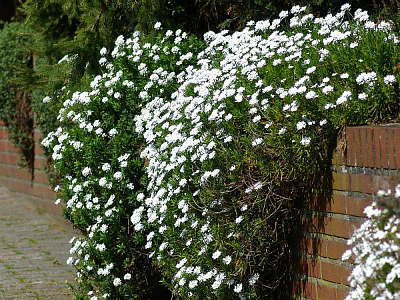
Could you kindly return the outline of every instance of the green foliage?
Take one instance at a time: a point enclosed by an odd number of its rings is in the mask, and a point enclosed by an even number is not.
[[[29,28],[17,22],[12,23],[6,23],[4,27],[0,32],[0,117],[5,123],[10,136],[10,140],[20,149],[22,154],[21,159],[22,164],[30,168],[33,168],[33,128],[32,113],[30,105],[31,98],[30,91],[19,88],[15,83],[15,77],[18,72],[26,68],[32,67],[32,54],[25,49],[32,41],[32,34]]]
[[[26,16],[27,21],[43,38],[44,43],[43,47],[44,53],[53,57],[55,63],[65,55],[78,55],[79,58],[68,76],[69,80],[73,78],[79,80],[83,75],[85,71],[98,72],[99,68],[98,61],[100,57],[99,52],[101,46],[111,48],[115,39],[120,35],[126,35],[132,32],[137,28],[147,33],[152,30],[152,25],[157,21],[165,19],[162,0],[153,1],[117,1],[99,0],[93,1],[27,0],[22,7],[22,11]],[[56,73],[56,65],[52,71]]]
[[[101,46],[111,48],[114,40],[120,35],[127,35],[135,30],[139,30],[151,36],[154,32],[152,25],[158,22],[171,29],[181,28],[186,31],[201,35],[209,30],[226,29],[235,30],[243,28],[249,20],[274,19],[281,10],[289,9],[296,4],[306,4],[310,7],[311,11],[324,14],[329,11],[337,11],[345,1],[331,1],[315,0],[311,1],[295,0],[280,1],[276,0],[217,1],[213,0],[201,0],[193,1],[169,0],[114,1],[104,0],[89,1],[57,0],[29,0],[22,4],[21,12],[26,16],[26,21],[41,38],[35,37],[43,43],[36,45],[36,52],[51,57],[49,63],[54,66],[46,72],[50,81],[57,73],[60,80],[63,75],[54,64],[66,54],[80,56],[68,75],[69,80],[80,80],[85,72],[92,74],[99,73],[99,51]],[[356,7],[377,11],[383,10],[387,15],[393,15],[399,7],[391,2],[384,5],[359,0],[355,0],[351,2]]]
[[[100,58],[99,53],[100,47],[111,48],[114,40],[120,35],[127,35],[137,29],[145,33],[151,39],[154,34],[152,25],[159,21],[165,26],[172,29],[181,28],[197,35],[201,35],[208,30],[228,29],[235,30],[243,28],[248,21],[276,17],[281,10],[289,8],[293,5],[306,3],[313,12],[320,13],[338,9],[345,1],[331,1],[315,0],[311,1],[294,0],[280,1],[274,0],[270,1],[262,0],[230,1],[201,0],[193,1],[171,0],[131,0],[127,1],[93,0],[80,1],[66,0],[26,0],[19,9],[19,17],[24,16],[26,25],[30,27],[34,34],[31,45],[27,49],[35,55],[35,69],[25,69],[17,74],[18,86],[27,91],[32,91],[33,96],[32,101],[33,108],[37,115],[36,123],[45,135],[58,126],[54,115],[60,104],[55,104],[54,108],[44,107],[41,102],[43,95],[50,94],[56,95],[66,84],[74,84],[78,89],[80,85],[87,84],[87,80],[91,75],[99,73],[100,69],[98,62]],[[353,4],[372,10],[379,11],[383,10],[386,16],[393,16],[398,9],[398,4],[385,0],[383,4],[359,0],[354,0]],[[71,57],[78,56],[69,66],[61,66],[56,63],[67,54]]]
[[[5,21],[7,22],[11,21],[12,17],[14,16],[16,7],[16,2],[17,4],[18,0],[3,0],[2,3],[2,8],[0,11],[0,30],[3,26],[3,24],[1,24],[1,21]]]
[[[273,57],[259,55],[258,42],[268,40],[273,29],[256,33],[261,36],[248,46],[248,38],[253,38],[253,27],[247,21],[269,18],[289,23],[287,18],[278,16],[281,10],[305,1],[217,1],[211,0],[183,1],[27,0],[21,10],[26,17],[25,22],[35,33],[26,53],[34,53],[33,68],[20,68],[16,82],[21,90],[32,91],[32,106],[36,114],[36,123],[47,137],[44,142],[51,148],[46,153],[54,160],[55,176],[61,185],[57,188],[65,206],[65,215],[85,236],[72,242],[76,259],[70,259],[77,269],[77,285],[74,289],[76,299],[87,299],[89,294],[118,299],[159,299],[170,295],[158,285],[160,278],[179,297],[188,297],[192,292],[197,299],[235,299],[240,291],[249,299],[276,298],[276,292],[291,274],[287,265],[292,258],[288,245],[308,193],[314,193],[326,171],[331,142],[344,125],[397,120],[399,111],[399,85],[385,82],[386,75],[393,74],[400,81],[396,70],[398,47],[385,31],[373,31],[352,23],[339,28],[353,33],[345,43],[325,43],[316,25],[286,27],[281,33],[294,39],[292,46],[280,41],[279,52],[272,48]],[[202,123],[197,136],[205,149],[215,147],[214,160],[200,160],[201,155],[193,159],[187,148],[182,152],[183,168],[171,164],[168,173],[153,173],[154,166],[169,164],[182,145],[170,143],[172,130],[183,127],[182,140],[190,135],[199,119]],[[180,30],[163,37],[152,29],[157,20],[167,28],[183,28],[200,36],[207,30],[247,28],[245,33],[208,35],[209,51],[199,56],[209,60],[194,61],[203,44],[190,35],[182,39]],[[177,266],[184,258],[192,266],[200,266],[203,277],[217,277],[217,270],[225,275],[222,286],[211,287],[212,282],[199,282],[193,291],[187,283],[196,280],[192,272],[180,273]],[[167,212],[155,224],[147,219],[152,215],[152,197],[159,191]],[[209,96],[199,95],[203,83],[197,80],[209,68],[225,76],[208,73],[203,82],[210,82],[209,95],[226,92],[223,104]],[[310,3],[312,11],[318,15],[338,8],[343,2],[315,0]],[[183,231],[174,222],[187,218],[205,227],[207,236],[190,229]],[[316,93],[308,97],[303,91],[288,95],[290,89],[303,77],[310,77],[298,85]],[[240,51],[248,47],[249,53],[235,56],[238,52],[229,39],[243,34]],[[359,75],[375,72],[374,82],[355,83]],[[215,123],[210,111],[231,115],[231,119]],[[260,63],[256,68],[257,85],[245,69],[256,61]],[[238,102],[226,87],[234,74],[234,91],[244,98]],[[192,105],[202,97],[211,107],[192,111]],[[299,46],[301,59],[285,61],[286,50],[293,54]],[[139,40],[137,34],[126,41],[120,35],[128,36],[137,28],[145,33]],[[133,222],[132,212],[144,211],[139,223]],[[257,101],[258,116],[251,114],[253,94]],[[10,105],[7,113],[17,115],[20,111],[17,105]],[[203,184],[201,175],[212,173],[215,178]],[[166,106],[170,115],[155,124]],[[214,242],[203,251],[204,241],[211,236]],[[159,249],[164,242],[168,242],[168,255]],[[392,16],[395,9],[386,4],[385,13]],[[110,53],[100,48],[111,49],[116,38],[116,50]],[[323,60],[321,50],[329,52],[329,60]],[[143,131],[138,127],[138,115],[142,115]],[[228,54],[233,56],[230,67],[225,60]],[[160,230],[163,220],[167,229],[163,236]],[[307,71],[313,65],[318,67],[317,72]],[[190,214],[181,211],[186,203]],[[178,42],[170,40],[170,36],[184,40]],[[331,84],[334,90],[321,90]],[[224,256],[214,258],[220,249]],[[168,190],[168,199],[161,191]],[[187,119],[196,115],[196,121]]]
[[[204,33],[209,30],[220,30],[224,29],[233,30],[238,30],[243,29],[248,21],[255,21],[262,20],[266,18],[273,19],[283,10],[287,10],[296,5],[307,5],[311,12],[317,15],[325,15],[329,12],[333,12],[338,11],[343,4],[350,3],[354,9],[361,8],[375,14],[382,14],[387,19],[394,19],[400,8],[398,2],[389,0],[383,1],[354,0],[350,1],[342,0],[337,1],[317,0],[308,1],[306,0],[286,0],[282,1],[276,0],[198,0],[194,1],[174,0],[170,0],[167,7],[174,24],[179,24],[186,30],[200,34]]]
[[[53,101],[51,106],[42,104],[42,100],[45,95],[58,95],[64,86],[74,84],[77,90],[82,85],[87,84],[88,77],[99,72],[100,47],[112,48],[114,40],[121,34],[126,35],[137,28],[149,33],[157,20],[164,18],[163,1],[114,1],[102,0],[92,1],[28,0],[23,3],[19,12],[25,16],[25,22],[33,31],[33,41],[28,49],[35,54],[35,68],[30,70],[26,69],[17,73],[17,84],[24,89],[32,91],[32,107],[36,114],[35,125],[46,135],[59,126],[56,116],[61,104]],[[57,64],[66,55],[78,58],[67,64]]]
[[[105,68],[82,91],[76,91],[74,85],[45,100],[50,107],[55,102],[60,108],[57,118],[61,126],[49,134],[43,142],[50,150],[56,171],[63,176],[58,189],[68,219],[84,232],[84,238],[74,241],[71,252],[77,255],[69,261],[78,269],[79,295],[90,293],[100,297],[104,292],[115,298],[148,297],[135,294],[135,287],[146,289],[145,283],[128,278],[139,278],[142,271],[156,272],[146,264],[137,266],[137,259],[147,258],[153,262],[163,277],[163,282],[177,298],[212,299],[288,299],[293,294],[287,287],[295,273],[290,263],[295,259],[290,244],[309,197],[320,191],[330,171],[330,153],[336,136],[345,125],[397,120],[399,115],[399,75],[396,70],[399,39],[392,31],[391,24],[369,22],[369,15],[359,9],[352,16],[347,5],[336,15],[317,19],[299,7],[279,13],[279,19],[248,24],[244,30],[229,34],[226,30],[218,34],[210,32],[205,35],[206,46],[179,30],[155,36],[150,44],[136,32],[129,38],[118,37],[112,52],[102,49],[99,64]],[[64,58],[60,66],[73,65],[75,57]]]
[[[139,156],[129,157],[133,153],[138,154],[143,147],[144,141],[135,131],[134,118],[140,111],[142,104],[139,100],[139,93],[146,89],[149,93],[157,87],[147,86],[148,75],[158,70],[160,76],[173,71],[178,73],[194,62],[194,57],[177,66],[181,52],[168,56],[165,52],[171,52],[174,45],[170,39],[161,40],[162,37],[155,37],[156,43],[150,44],[137,33],[125,42],[132,46],[124,54],[114,53],[106,55],[107,50],[102,48],[103,57],[100,61],[104,68],[102,74],[97,76],[91,84],[92,92],[75,92],[65,89],[60,95],[45,99],[44,104],[54,107],[53,102],[62,103],[57,119],[61,126],[44,140],[45,144],[50,143],[65,142],[61,157],[53,151],[52,156],[55,170],[62,175],[60,179],[59,194],[66,205],[64,211],[66,218],[84,233],[84,237],[73,242],[73,253],[77,253],[78,259],[69,261],[77,268],[77,286],[73,287],[76,299],[84,299],[90,293],[113,299],[171,299],[170,292],[160,284],[161,276],[158,268],[152,266],[148,253],[142,246],[143,238],[137,234],[129,220],[132,212],[138,205],[136,198],[138,194],[145,191],[147,186],[147,178],[144,168],[144,161]],[[183,40],[186,51],[196,51],[202,45],[192,35]],[[174,85],[167,86],[161,96],[168,97],[174,89]],[[117,39],[116,48],[125,43],[122,36]],[[145,62],[147,66],[146,70],[138,71],[138,65]],[[106,57],[112,58],[113,64],[108,63]],[[72,64],[66,60],[60,66]],[[135,52],[141,59],[133,59]],[[75,187],[71,190],[67,188],[71,183]]]

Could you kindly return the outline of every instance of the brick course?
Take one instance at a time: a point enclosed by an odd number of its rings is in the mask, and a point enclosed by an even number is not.
[[[26,169],[18,167],[19,159],[19,151],[11,142],[7,140],[8,134],[3,124],[0,124],[0,181],[3,185],[12,190],[20,193],[38,197],[40,197],[42,202],[47,199],[46,207],[50,207],[53,204],[56,197],[49,184],[45,171],[44,171],[46,160],[43,154],[43,148],[38,142],[41,135],[39,131],[35,129],[34,134],[34,149],[35,153],[34,166],[34,174],[33,181],[31,181],[33,175]]]

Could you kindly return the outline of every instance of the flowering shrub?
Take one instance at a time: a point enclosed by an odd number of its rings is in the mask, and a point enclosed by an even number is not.
[[[346,298],[347,300],[354,299],[400,299],[400,232],[399,228],[400,222],[400,218],[392,210],[379,208],[375,202],[364,210],[368,218],[355,232],[349,241],[349,245],[354,245],[352,249],[345,252],[342,259],[347,260],[353,255],[355,259],[355,266],[349,279],[350,284],[353,289]],[[400,185],[397,185],[394,198],[400,198]],[[391,194],[390,189],[388,192],[380,191],[378,196],[388,196]]]
[[[319,171],[328,164],[329,142],[345,124],[358,123],[395,117],[399,111],[398,90],[398,75],[392,74],[399,42],[387,22],[373,23],[365,12],[357,10],[350,24],[349,5],[344,5],[338,15],[316,18],[299,5],[279,14],[279,18],[271,21],[250,22],[243,31],[230,34],[209,32],[204,37],[206,45],[201,52],[195,39],[190,40],[185,33],[168,31],[155,44],[141,43],[137,33],[130,39],[119,38],[108,62],[105,49],[100,64],[105,65],[105,74],[95,77],[88,92],[65,93],[66,99],[58,117],[62,125],[57,131],[50,133],[43,143],[52,150],[56,170],[65,175],[58,190],[66,204],[66,215],[87,234],[84,238],[74,242],[71,252],[79,257],[69,259],[77,268],[80,283],[88,285],[89,293],[105,292],[117,299],[135,292],[132,287],[142,276],[135,267],[145,251],[164,276],[164,283],[180,298],[211,299],[269,299],[291,274],[287,265],[291,258],[288,241],[296,225],[304,195],[313,192],[320,180]],[[280,297],[287,298],[291,291],[280,289]]]
[[[71,257],[68,262],[76,267],[79,286],[76,290],[77,295],[89,295],[92,300],[98,297],[117,299],[170,299],[169,293],[159,286],[160,274],[151,264],[142,246],[143,236],[136,233],[129,220],[133,210],[138,207],[137,195],[145,190],[147,181],[142,160],[138,154],[143,146],[143,139],[136,134],[133,119],[140,111],[141,102],[156,92],[161,96],[167,97],[174,86],[169,83],[189,64],[194,62],[189,50],[197,48],[200,43],[184,34],[167,32],[166,36],[160,38],[153,44],[142,41],[139,33],[135,32],[132,38],[125,40],[121,36],[116,42],[116,47],[111,54],[112,63],[107,62],[107,49],[100,50],[103,56],[99,63],[106,67],[106,72],[92,80],[90,92],[76,92],[64,91],[63,106],[60,110],[57,118],[61,125],[56,131],[50,133],[43,141],[43,145],[50,147],[55,170],[63,175],[62,182],[56,189],[60,197],[56,203],[65,200],[65,216],[84,233],[84,237],[71,240],[71,254],[75,254],[75,258]],[[59,101],[46,96],[42,102],[57,106]],[[179,40],[186,53],[173,44]],[[72,58],[64,58],[60,63],[69,63]]]
[[[338,15],[314,20],[313,15],[302,15],[303,8],[294,7],[290,21],[291,31],[286,32],[278,26],[290,12],[281,12],[281,19],[248,24],[247,28],[231,35],[208,33],[205,38],[209,46],[198,55],[198,64],[186,78],[171,99],[153,99],[136,119],[136,131],[143,134],[148,145],[140,155],[150,161],[146,169],[149,177],[149,196],[143,199],[143,205],[134,211],[132,221],[137,231],[146,230],[148,247],[173,281],[172,288],[185,297],[195,295],[199,298],[233,295],[256,299],[267,293],[257,279],[271,272],[279,278],[284,272],[278,263],[284,250],[278,246],[291,224],[290,219],[294,212],[292,205],[298,191],[304,191],[316,170],[319,153],[326,151],[323,141],[344,123],[365,121],[373,103],[382,103],[377,111],[382,112],[383,103],[393,108],[391,95],[396,78],[390,74],[383,74],[364,61],[363,52],[372,36],[393,45],[391,56],[396,52],[394,42],[387,39],[389,23],[377,25],[367,21],[367,16],[359,11],[354,18],[360,23],[351,25],[344,20],[346,6]],[[273,286],[272,278],[260,278],[265,282]],[[367,30],[364,22],[378,31]],[[318,64],[324,67],[317,71]],[[355,65],[350,72],[349,65]]]

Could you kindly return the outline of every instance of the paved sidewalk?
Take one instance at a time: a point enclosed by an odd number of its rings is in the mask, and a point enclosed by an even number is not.
[[[73,299],[65,280],[74,283],[74,269],[66,265],[66,260],[69,256],[69,241],[76,233],[72,229],[51,216],[39,211],[25,200],[23,195],[13,193],[4,187],[0,185],[0,300],[16,299],[20,300],[27,299],[56,300]]]

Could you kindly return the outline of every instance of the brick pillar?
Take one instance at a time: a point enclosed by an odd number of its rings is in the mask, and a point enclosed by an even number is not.
[[[400,125],[394,125],[382,126],[372,125],[370,126],[347,127],[344,132],[344,137],[341,143],[345,145],[342,152],[337,150],[334,154],[332,164],[332,186],[333,192],[330,201],[320,209],[315,209],[309,212],[314,226],[309,226],[309,230],[305,232],[302,244],[302,264],[304,272],[300,274],[303,285],[302,296],[307,299],[318,300],[340,300],[344,299],[349,289],[349,284],[347,279],[351,272],[352,264],[341,260],[342,253],[350,247],[345,244],[354,231],[365,219],[364,208],[374,201],[378,190],[394,189],[400,181]]]

